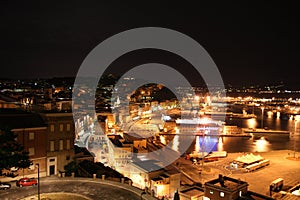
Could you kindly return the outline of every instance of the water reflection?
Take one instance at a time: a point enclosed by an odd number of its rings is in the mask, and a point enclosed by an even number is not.
[[[247,126],[249,128],[256,128],[257,126],[257,120],[255,118],[251,118],[251,119],[246,120]]]
[[[269,147],[270,143],[268,140],[267,141],[265,137],[261,137],[261,138],[257,140],[254,142],[256,151],[259,152],[265,152],[269,151]]]
[[[202,152],[206,152],[208,153],[212,151],[217,151],[219,148],[219,137],[217,136],[204,136],[206,137],[200,136],[196,136],[196,140],[194,148],[194,152],[197,153]]]
[[[223,140],[224,138],[223,137],[219,137],[218,144],[218,149],[216,150],[220,151],[224,151],[223,144]]]
[[[284,135],[276,134],[268,135],[254,134],[252,138],[238,137],[226,137],[220,138],[216,136],[205,136],[203,139],[203,136],[196,136],[193,143],[188,150],[182,148],[183,143],[185,142],[187,138],[184,134],[175,136],[173,135],[164,136],[160,136],[160,139],[163,144],[168,144],[169,141],[172,141],[172,148],[177,151],[179,150],[184,151],[188,153],[196,152],[200,153],[204,151],[206,152],[215,151],[239,152],[265,152],[273,150],[279,150],[286,149],[300,151],[300,121],[291,120],[277,119],[275,115],[274,118],[264,118],[264,125],[270,129],[281,130],[288,130],[294,133],[296,128],[296,134],[288,135]],[[260,128],[260,119],[253,118],[251,119],[232,119],[229,125],[235,125],[242,128]]]

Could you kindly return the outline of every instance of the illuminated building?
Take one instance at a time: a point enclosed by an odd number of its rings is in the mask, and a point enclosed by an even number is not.
[[[149,160],[145,161],[135,161],[131,163],[131,172],[128,177],[133,181],[133,186],[137,187],[141,189],[146,189],[150,191],[156,197],[162,198],[163,197],[173,198],[174,194],[180,187],[180,178],[181,174],[178,170],[171,166],[168,166],[162,169],[158,166],[157,161],[153,160]],[[157,169],[159,170],[147,171],[150,169]]]
[[[125,141],[125,139],[123,139],[121,135],[107,135],[109,139],[108,143],[109,161],[109,166],[114,169],[121,173],[125,176],[128,176],[128,173],[130,173],[130,168],[129,164],[132,159],[133,151],[133,143]]]

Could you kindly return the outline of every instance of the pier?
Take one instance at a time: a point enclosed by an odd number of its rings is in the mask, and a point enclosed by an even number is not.
[[[259,133],[274,134],[285,134],[289,135],[290,133],[290,131],[280,130],[264,129],[260,128],[254,129],[247,128],[243,128],[242,131],[242,133],[250,134],[251,133],[256,134],[254,133]]]
[[[247,133],[231,134],[209,134],[193,133],[195,134],[191,133],[186,133],[188,134],[184,133],[159,133],[159,135],[172,135],[176,136],[174,135],[185,136],[207,136],[224,137],[250,137],[248,138],[252,137],[251,135]]]

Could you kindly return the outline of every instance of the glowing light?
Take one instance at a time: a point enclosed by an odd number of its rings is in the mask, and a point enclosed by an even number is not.
[[[218,151],[223,151],[224,150],[223,147],[223,138],[221,137],[219,137],[218,144]]]
[[[161,135],[160,138],[161,143],[165,145],[166,145],[166,141],[165,137]]]
[[[277,119],[281,118],[280,117],[280,112],[277,112]]]
[[[267,114],[268,118],[272,118],[273,114],[273,112],[272,111],[268,111]]]
[[[266,137],[261,137],[260,139],[255,142],[256,147],[256,151],[259,152],[264,152],[268,150],[268,147],[270,143],[264,138]]]
[[[257,122],[255,118],[252,118],[247,121],[248,123],[248,127],[251,128],[255,128],[257,124]]]
[[[179,132],[179,130],[176,126],[174,129],[176,134],[180,133]]]
[[[197,153],[200,152],[200,136],[198,136],[196,137],[195,150]]]
[[[173,150],[179,152],[179,135],[175,135],[173,139],[172,148]]]

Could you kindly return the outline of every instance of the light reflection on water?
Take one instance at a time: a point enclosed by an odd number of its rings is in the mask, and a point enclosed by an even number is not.
[[[239,152],[265,152],[275,150],[284,150],[284,149],[300,151],[300,137],[299,130],[298,135],[294,136],[276,134],[268,135],[264,134],[262,135],[258,134],[254,134],[253,138],[237,137],[226,137],[220,138],[208,136],[203,137],[201,136],[196,137],[193,144],[187,151],[188,154],[194,151],[199,152],[204,150],[205,152],[216,151]],[[288,130],[294,133],[295,127],[295,120],[289,120],[273,118],[265,118],[263,124],[270,129],[279,130]],[[228,125],[236,125],[243,128],[260,128],[261,122],[259,118],[257,119],[232,119]],[[173,145],[176,145],[177,151],[180,146],[180,141],[184,139],[187,136],[177,136],[177,137]],[[165,141],[172,141],[174,136],[163,136]],[[300,124],[296,125],[300,128]]]
[[[269,151],[269,147],[270,145],[269,141],[267,141],[265,137],[261,137],[260,139],[254,141],[255,146],[256,150],[256,152],[265,152]]]

